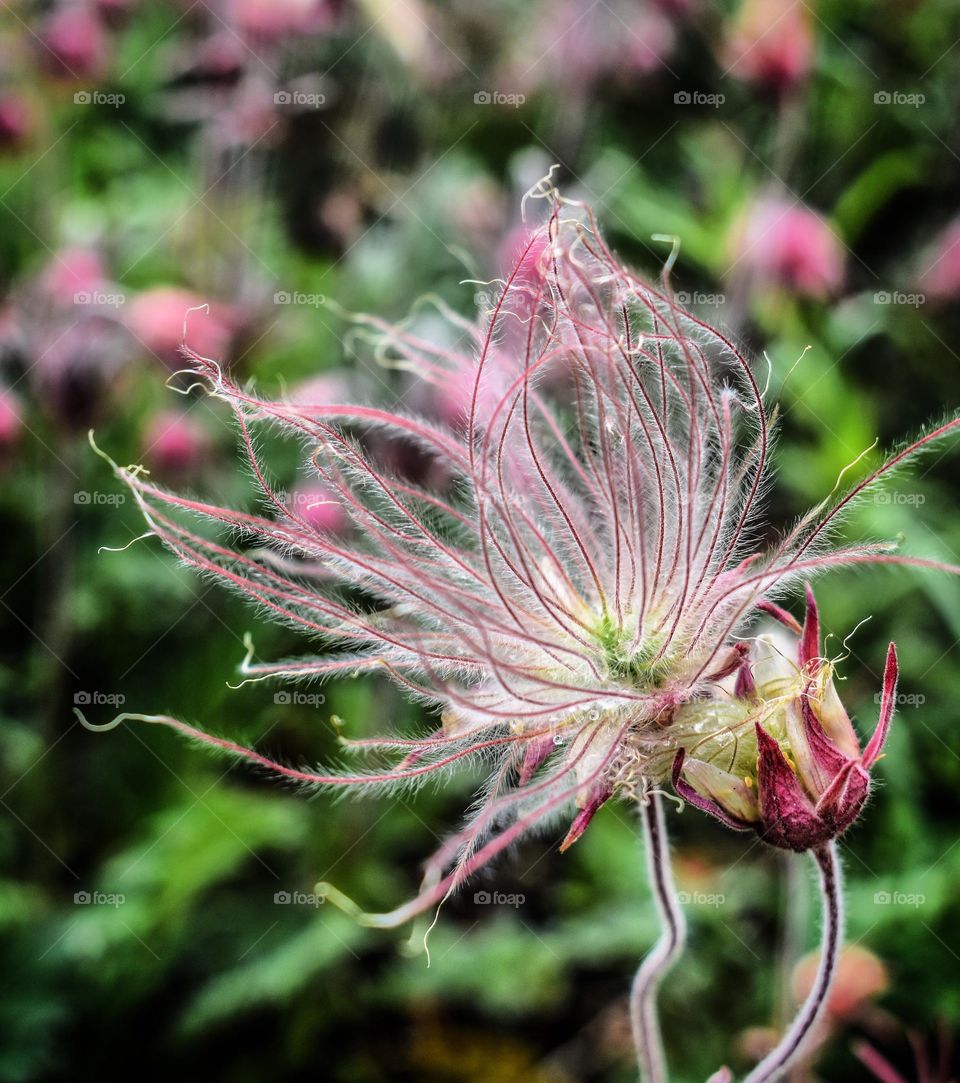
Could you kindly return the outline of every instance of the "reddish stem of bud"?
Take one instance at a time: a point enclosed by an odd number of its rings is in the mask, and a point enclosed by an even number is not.
[[[632,1031],[639,1064],[642,1083],[666,1083],[667,1073],[658,1017],[656,998],[660,982],[682,953],[686,934],[685,916],[678,900],[670,863],[668,842],[662,804],[659,794],[651,793],[641,807],[643,819],[649,880],[661,923],[661,935],[638,969],[631,988],[630,1007]]]
[[[841,887],[841,871],[837,857],[835,842],[831,842],[811,852],[819,870],[824,916],[822,947],[817,975],[813,986],[799,1012],[779,1043],[745,1079],[743,1083],[769,1083],[782,1078],[792,1064],[796,1061],[814,1032],[827,1004],[829,992],[835,976],[842,944],[843,914]]]

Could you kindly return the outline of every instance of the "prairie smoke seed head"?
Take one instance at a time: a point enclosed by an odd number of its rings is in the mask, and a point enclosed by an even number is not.
[[[328,654],[271,663],[244,662],[244,677],[316,680],[382,671],[437,713],[441,724],[422,735],[343,740],[345,750],[372,752],[384,761],[378,769],[296,770],[171,718],[149,717],[230,755],[243,757],[297,784],[314,787],[411,787],[469,761],[482,764],[486,775],[474,813],[428,863],[423,889],[413,901],[370,924],[398,924],[440,901],[474,871],[531,830],[567,828],[564,848],[580,837],[599,808],[614,795],[643,800],[674,773],[684,795],[738,826],[759,823],[770,841],[793,846],[841,829],[863,802],[866,772],[880,745],[860,755],[829,681],[829,665],[805,657],[785,679],[766,678],[736,636],[760,609],[796,624],[773,600],[815,573],[843,565],[878,562],[947,567],[891,554],[887,544],[830,545],[829,535],[846,508],[868,487],[959,424],[952,419],[922,436],[840,496],[813,509],[769,548],[758,548],[755,529],[768,475],[773,423],[763,393],[748,363],[729,340],[623,267],[605,245],[589,208],[563,200],[544,185],[535,194],[549,199],[547,221],[531,232],[497,295],[474,324],[438,304],[452,331],[433,339],[409,323],[393,326],[373,316],[355,317],[359,337],[381,336],[390,361],[436,386],[466,386],[464,416],[454,424],[333,394],[321,401],[272,400],[236,383],[217,361],[184,350],[195,371],[233,411],[243,451],[268,510],[257,516],[163,490],[139,469],[117,469],[157,536],[186,563],[220,579],[281,621],[323,641]],[[308,472],[341,511],[347,530],[320,529],[271,488],[254,431],[263,424],[282,429],[306,447]],[[412,448],[438,470],[404,471],[390,448]],[[194,528],[195,518],[245,539],[245,550]],[[561,393],[548,374],[565,372]],[[678,748],[688,759],[672,772]]]

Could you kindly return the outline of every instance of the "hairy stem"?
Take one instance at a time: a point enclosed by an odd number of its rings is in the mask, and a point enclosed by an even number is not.
[[[783,1077],[813,1033],[826,1005],[829,991],[835,975],[842,941],[843,912],[841,888],[841,873],[835,843],[831,842],[811,852],[819,870],[823,905],[823,929],[821,954],[817,974],[811,990],[790,1026],[775,1049],[769,1053],[745,1079],[743,1083],[770,1083]]]
[[[779,867],[782,871],[783,912],[781,935],[777,961],[779,990],[774,1024],[778,1032],[782,1032],[789,1023],[794,1011],[794,999],[792,991],[792,975],[794,967],[804,951],[805,938],[809,923],[811,895],[807,871],[792,852],[779,851],[777,855]]]
[[[682,952],[686,931],[686,922],[677,897],[670,863],[668,842],[661,798],[656,793],[649,793],[641,806],[649,880],[661,923],[660,938],[641,964],[632,983],[630,1003],[632,1032],[640,1069],[642,1083],[665,1083],[668,1077],[660,1032],[656,998],[660,983]]]

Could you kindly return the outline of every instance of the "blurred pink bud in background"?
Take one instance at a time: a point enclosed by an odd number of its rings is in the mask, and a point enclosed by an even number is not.
[[[322,405],[351,401],[350,382],[352,374],[345,371],[331,372],[311,377],[296,384],[290,389],[289,398],[292,403],[303,406]]]
[[[229,347],[234,330],[235,316],[226,306],[211,304],[209,313],[201,307],[209,302],[188,290],[176,287],[160,286],[145,291],[134,297],[128,306],[127,318],[128,326],[143,347],[170,368],[176,370],[182,367],[181,344],[184,339],[197,354],[215,360],[222,360]]]
[[[155,414],[149,421],[142,440],[144,458],[153,470],[166,477],[181,479],[197,472],[207,459],[210,448],[210,438],[205,428],[186,411],[168,410]]]
[[[75,246],[56,250],[39,272],[16,293],[0,327],[0,339],[24,360],[28,383],[38,406],[53,423],[70,434],[82,433],[98,420],[116,388],[118,372],[132,359],[131,338],[119,316],[126,297],[111,281],[100,252],[89,246]]]
[[[641,9],[632,13],[626,26],[619,67],[622,72],[642,75],[654,72],[664,67],[674,50],[676,35],[672,24],[659,10]]]
[[[8,454],[16,445],[19,441],[23,427],[20,402],[15,394],[7,388],[0,388],[0,455]]]
[[[849,1021],[857,1016],[861,1008],[871,1000],[887,991],[890,983],[890,975],[884,962],[872,952],[856,943],[844,948],[839,961],[837,975],[829,996],[827,1007],[828,1015],[838,1022]],[[815,951],[799,961],[793,971],[791,979],[791,989],[797,1004],[802,1003],[814,984],[819,958]]]
[[[329,28],[336,19],[336,5],[322,0],[228,0],[226,7],[227,19],[243,34],[264,43],[272,43],[292,35],[320,32]]]
[[[78,295],[96,293],[108,285],[109,279],[105,265],[99,252],[93,248],[77,246],[58,250],[52,257],[40,277],[40,286],[47,299],[59,305],[73,305]]]
[[[813,61],[814,44],[810,8],[800,0],[746,0],[736,16],[722,50],[721,62],[727,64],[730,74],[743,81],[777,92],[787,92],[808,75]]]
[[[96,10],[102,19],[112,28],[123,24],[136,6],[136,0],[94,0]]]
[[[595,6],[585,0],[566,0],[562,3],[541,5],[529,40],[524,40],[515,59],[516,69],[507,81],[525,91],[560,86],[567,92],[584,91],[604,80],[655,71],[664,66],[675,48],[675,33],[669,18],[652,6],[616,2]]]
[[[32,363],[29,374],[38,403],[52,421],[69,432],[82,433],[99,419],[107,403],[116,390],[117,374],[130,358],[129,336],[113,317],[96,313],[82,317],[64,330],[62,325],[54,324],[44,333],[31,340]]]
[[[86,80],[99,78],[106,72],[110,51],[109,37],[93,10],[84,3],[68,3],[54,11],[41,25],[37,34],[40,63],[53,75],[66,79]]]
[[[919,278],[918,287],[926,294],[938,300],[946,300],[956,298],[960,293],[960,217],[947,225],[937,236],[927,254]]]
[[[195,45],[181,60],[184,69],[198,78],[229,82],[239,79],[250,56],[250,52],[234,32],[223,32],[210,35]]]
[[[331,489],[319,483],[305,483],[294,490],[290,497],[288,504],[293,514],[314,529],[333,534],[343,533],[349,524],[349,518],[341,506],[340,499]]]
[[[14,91],[6,91],[0,95],[0,151],[19,151],[29,139],[35,124],[33,113],[26,98]]]
[[[746,222],[740,226],[734,245],[732,270],[741,265],[756,277],[801,295],[822,298],[838,292],[844,281],[844,256],[842,244],[827,222],[812,209],[787,196],[762,196],[748,212]]]

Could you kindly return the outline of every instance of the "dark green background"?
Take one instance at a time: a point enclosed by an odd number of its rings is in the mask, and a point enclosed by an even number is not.
[[[930,241],[960,210],[957,8],[953,2],[828,2],[815,5],[813,72],[788,100],[737,80],[719,56],[733,14],[704,2],[672,19],[676,42],[657,71],[580,81],[559,50],[544,57],[543,28],[564,5],[454,2],[395,12],[432,60],[405,63],[373,8],[347,6],[333,31],[297,38],[244,63],[267,81],[323,72],[326,107],[287,117],[271,137],[219,157],[210,151],[232,91],[183,74],[200,43],[224,28],[203,6],[139,2],[111,33],[112,58],[102,79],[74,84],[43,75],[36,33],[45,8],[6,2],[0,12],[7,81],[30,98],[37,127],[26,148],[0,156],[0,295],[13,305],[60,246],[95,237],[124,292],[173,282],[228,303],[254,295],[252,329],[235,362],[271,389],[351,362],[342,342],[346,327],[330,307],[274,306],[274,290],[319,292],[349,307],[399,319],[420,295],[434,291],[468,314],[476,288],[460,281],[496,275],[496,240],[513,220],[530,151],[559,164],[565,192],[594,200],[611,242],[627,261],[653,276],[668,252],[650,234],[677,233],[683,241],[673,279],[677,290],[725,293],[732,226],[774,177],[830,219],[846,247],[846,286],[830,303],[755,290],[737,307],[735,332],[754,356],[770,355],[775,389],[809,344],[786,386],[770,523],[781,526],[830,491],[840,470],[879,437],[885,447],[960,403],[957,304],[877,305],[876,292],[913,289]],[[168,1079],[185,1072],[216,1080],[621,1081],[635,1078],[624,1007],[629,978],[655,932],[632,810],[609,806],[566,856],[551,836],[521,845],[447,906],[432,937],[432,966],[402,953],[403,936],[359,929],[333,909],[275,904],[274,897],[329,878],[372,909],[389,909],[416,888],[419,863],[460,816],[476,778],[411,799],[309,800],[146,726],[93,737],[71,717],[77,691],[124,695],[128,710],[172,713],[295,762],[321,763],[334,752],[332,713],[357,734],[415,724],[415,710],[379,679],[330,684],[323,708],[278,706],[266,685],[230,690],[249,629],[263,659],[306,649],[220,589],[181,569],[152,541],[110,554],[143,529],[132,506],[76,506],[75,491],[116,492],[107,466],[45,409],[27,355],[3,357],[27,424],[0,477],[0,797],[1,1080]],[[868,1079],[849,1049],[864,1034],[914,1078],[903,1027],[929,1037],[960,1018],[958,671],[960,584],[934,575],[882,569],[830,575],[817,587],[826,626],[841,639],[866,616],[842,668],[842,696],[864,734],[872,728],[886,641],[898,640],[906,702],[896,720],[872,805],[842,846],[849,883],[849,937],[886,963],[890,989],[831,1038],[816,1070],[827,1080]],[[804,951],[813,944],[816,917],[801,906],[806,873],[791,878],[779,856],[688,811],[671,815],[681,890],[691,893],[689,950],[662,997],[665,1032],[678,1080],[701,1080],[723,1062],[742,1066],[744,1028],[773,1023],[782,997],[781,931],[788,920]],[[960,560],[957,460],[940,447],[890,488],[924,500],[866,504],[846,526],[850,536],[903,536],[910,553]],[[150,415],[178,404],[157,361],[140,355],[101,396],[96,440],[120,462],[136,460]],[[196,396],[187,403],[211,434],[210,463],[190,485],[226,501],[252,501],[221,409]],[[360,225],[343,237],[318,224],[316,208],[332,191],[352,197]],[[509,92],[518,57],[532,72],[522,107],[475,105],[477,90]],[[125,95],[121,107],[74,105],[77,85]],[[524,895],[518,908],[476,905],[479,889]],[[725,96],[718,108],[674,103],[683,88]],[[277,449],[272,465],[285,485],[298,473],[291,449]],[[883,90],[924,94],[921,107],[876,104]],[[122,906],[75,904],[79,891],[123,894]],[[584,1],[578,44],[607,9]],[[880,891],[920,898],[915,905],[876,902]],[[734,320],[723,305],[703,313],[723,324]]]

